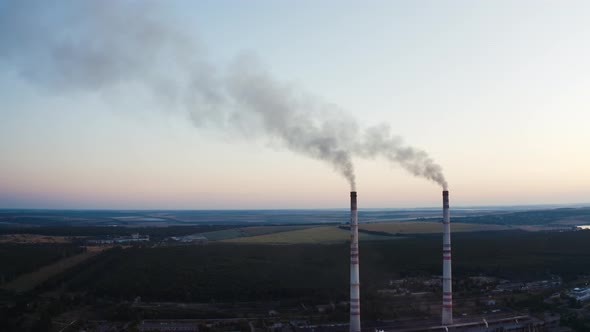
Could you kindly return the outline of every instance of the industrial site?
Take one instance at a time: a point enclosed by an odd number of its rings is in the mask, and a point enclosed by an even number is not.
[[[590,97],[590,1],[578,0],[398,0],[394,1],[160,0],[0,0],[0,332],[134,332],[153,331],[244,332],[590,332]]]
[[[2,212],[1,258],[9,262],[11,255],[32,255],[30,261],[4,265],[1,286],[4,330],[93,331],[507,331],[575,331],[590,314],[590,271],[586,267],[590,259],[584,251],[590,235],[581,224],[589,208],[459,213],[452,223],[449,190],[442,193],[442,208],[437,213],[430,210],[415,211],[410,219],[383,221],[384,212],[360,211],[370,222],[359,220],[358,192],[350,192],[350,211],[275,213],[275,222],[216,224],[194,222],[182,225],[136,227],[108,225],[122,220],[120,211],[94,218],[91,212],[63,212],[63,216],[46,215],[46,220],[56,219],[50,226],[39,226],[39,217],[26,212]],[[179,218],[208,218],[219,213],[193,214],[155,211],[147,213],[150,222],[178,222]],[[491,221],[500,216],[513,222],[510,228],[478,223],[481,216]],[[533,226],[529,217],[541,213],[551,219]],[[407,210],[385,212],[386,219],[408,214]],[[86,225],[74,226],[67,220],[84,216]],[[307,219],[316,214],[328,222],[314,223]],[[266,213],[250,211],[246,220]],[[293,216],[306,221],[302,223],[288,223]],[[17,225],[26,220],[34,220],[25,228]],[[551,252],[544,245],[548,241],[555,244]],[[451,256],[451,238],[457,243]],[[451,236],[453,224],[459,230]],[[136,219],[146,213],[138,211]]]

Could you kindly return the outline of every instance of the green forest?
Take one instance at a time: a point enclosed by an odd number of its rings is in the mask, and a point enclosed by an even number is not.
[[[348,246],[344,244],[320,245],[286,245],[282,246],[219,244],[197,246],[115,249],[103,253],[64,275],[60,281],[75,291],[87,291],[95,296],[121,300],[131,300],[137,296],[147,300],[221,301],[272,300],[316,296],[324,301],[326,297],[336,300],[346,298],[348,281]],[[473,275],[490,275],[515,280],[538,279],[557,274],[567,280],[583,274],[590,274],[590,231],[568,232],[542,232],[532,233],[513,231],[458,234],[453,237],[453,270],[455,279]],[[382,287],[389,279],[409,276],[422,276],[439,275],[441,270],[441,236],[423,235],[396,241],[373,241],[361,243],[361,279],[366,289]]]

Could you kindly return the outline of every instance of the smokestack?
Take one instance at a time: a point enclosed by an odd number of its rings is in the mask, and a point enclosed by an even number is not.
[[[360,311],[360,294],[359,271],[359,259],[358,236],[358,224],[357,201],[357,195],[356,191],[352,191],[350,195],[351,201],[351,213],[350,230],[351,230],[350,257],[350,332],[361,332]]]
[[[443,286],[442,309],[442,325],[449,325],[453,324],[452,310],[453,306],[452,301],[452,285],[451,262],[451,245],[450,222],[449,199],[449,194],[448,190],[444,190],[443,193]]]

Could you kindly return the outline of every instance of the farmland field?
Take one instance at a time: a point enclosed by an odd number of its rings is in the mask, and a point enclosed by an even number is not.
[[[305,229],[314,227],[318,226],[310,225],[289,225],[285,226],[258,226],[248,227],[242,228],[243,236],[255,236],[275,233],[286,232]]]
[[[196,236],[203,237],[210,241],[218,241],[234,239],[244,237],[249,237],[282,232],[287,232],[295,230],[300,230],[317,226],[306,225],[286,226],[277,226],[274,225],[270,226],[261,226],[241,227],[233,228],[201,233],[185,236],[184,238],[188,239],[196,237]]]
[[[203,233],[198,234],[198,235],[203,236],[209,240],[212,241],[216,241],[221,240],[241,237],[242,233],[240,229],[238,228],[233,228],[231,229],[221,230]]]
[[[275,226],[263,227],[242,228],[242,232],[241,236],[230,236],[223,238],[214,238],[210,240],[222,240],[223,242],[242,243],[276,244],[317,243],[335,243],[347,241],[351,237],[346,225],[331,225],[329,226],[294,226],[290,228],[287,226],[277,226],[280,230],[274,229]],[[402,234],[417,234],[438,233],[442,232],[442,227],[440,223],[436,222],[388,222],[382,223],[359,224],[359,238],[361,241],[376,240],[385,240],[398,239],[395,235]],[[507,230],[511,227],[501,225],[469,224],[458,223],[452,225],[453,232],[466,232]]]
[[[376,232],[383,232],[393,234],[406,234],[429,233],[442,233],[442,224],[439,222],[413,222],[391,222],[383,223],[359,224],[359,230],[364,230]],[[491,231],[506,230],[511,229],[510,227],[501,225],[479,224],[451,223],[451,228],[453,232]]]
[[[224,240],[223,242],[244,243],[269,244],[298,244],[296,243],[307,244],[338,243],[347,241],[350,237],[350,233],[347,229],[342,229],[337,226],[318,226],[309,228],[283,232],[231,239]],[[360,241],[373,240],[384,240],[393,239],[396,237],[384,235],[362,234],[362,232],[359,236]]]

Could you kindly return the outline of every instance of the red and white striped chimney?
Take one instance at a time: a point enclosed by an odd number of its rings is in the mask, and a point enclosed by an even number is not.
[[[453,319],[452,310],[453,306],[452,297],[452,285],[451,262],[451,239],[450,222],[449,199],[449,194],[448,190],[444,190],[443,193],[443,285],[442,308],[442,325],[449,325],[453,324]]]
[[[360,311],[360,294],[359,271],[359,259],[358,236],[358,224],[357,201],[357,193],[354,191],[350,193],[351,203],[351,215],[350,228],[351,232],[350,253],[350,328],[350,332],[361,332]]]

